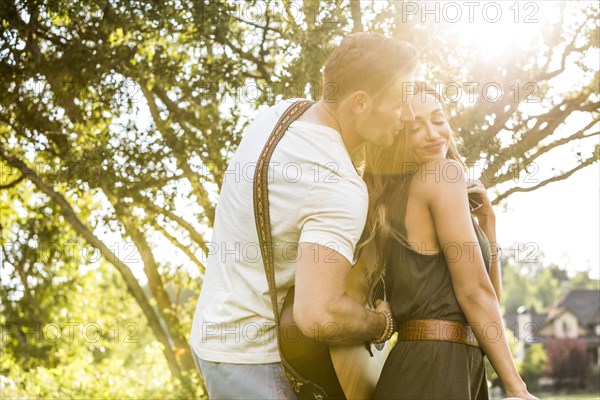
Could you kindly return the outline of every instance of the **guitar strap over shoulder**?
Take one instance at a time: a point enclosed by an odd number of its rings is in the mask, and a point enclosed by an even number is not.
[[[292,122],[307,110],[314,102],[310,100],[301,100],[292,104],[279,119],[268,139],[259,157],[254,175],[253,188],[254,212],[256,225],[261,251],[262,258],[266,275],[276,326],[280,325],[280,314],[277,300],[273,248],[271,232],[268,191],[268,166],[274,150]],[[328,399],[327,395],[322,388],[301,376],[287,361],[284,357],[281,350],[281,341],[278,339],[278,347],[283,367],[287,378],[299,398],[322,399]]]

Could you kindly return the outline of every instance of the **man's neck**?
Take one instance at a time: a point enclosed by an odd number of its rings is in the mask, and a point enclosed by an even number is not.
[[[317,124],[326,126],[333,129],[339,133],[341,137],[348,154],[351,154],[363,141],[361,137],[355,133],[350,124],[348,124],[347,118],[343,118],[340,113],[330,107],[322,101],[320,101],[314,106],[298,119],[301,121],[310,122]]]

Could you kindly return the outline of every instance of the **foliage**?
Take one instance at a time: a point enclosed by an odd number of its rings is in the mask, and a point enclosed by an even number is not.
[[[518,244],[508,251],[502,258],[503,288],[502,305],[505,313],[516,312],[520,306],[524,306],[529,310],[536,313],[541,313],[573,289],[600,289],[600,280],[591,277],[591,271],[587,270],[571,274],[565,269],[553,263],[546,264],[543,253],[525,244]]]
[[[498,375],[491,364],[487,357],[483,360],[485,360],[485,367],[488,386],[495,387],[502,387],[502,383]],[[505,327],[507,338],[512,357],[515,359],[521,350],[522,352],[523,344],[516,340],[511,330]]]
[[[547,360],[547,356],[544,347],[541,343],[535,343],[526,347],[524,353],[524,357],[519,366],[519,371],[529,390],[533,392],[537,391],[539,387],[539,380],[543,375]]]
[[[594,365],[591,370],[588,376],[586,387],[589,390],[594,392],[598,394],[597,398],[598,397],[600,397],[600,365]]]
[[[548,339],[545,344],[547,355],[548,353],[547,375],[554,379],[556,389],[579,389],[585,387],[586,380],[591,371],[591,366],[588,360],[585,341],[578,339]]]

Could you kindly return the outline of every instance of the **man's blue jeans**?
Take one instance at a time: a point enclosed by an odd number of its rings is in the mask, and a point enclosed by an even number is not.
[[[285,376],[281,363],[257,364],[236,364],[212,362],[200,359],[192,349],[193,356],[197,366],[203,376],[210,400],[253,399],[259,400],[274,399],[296,400],[296,395]]]

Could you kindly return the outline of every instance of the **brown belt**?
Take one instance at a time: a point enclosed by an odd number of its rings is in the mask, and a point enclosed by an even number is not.
[[[468,324],[456,321],[438,320],[411,320],[407,321],[400,321],[398,324],[398,341],[444,341],[464,344],[476,347],[480,347],[478,342],[473,333],[472,329]]]

